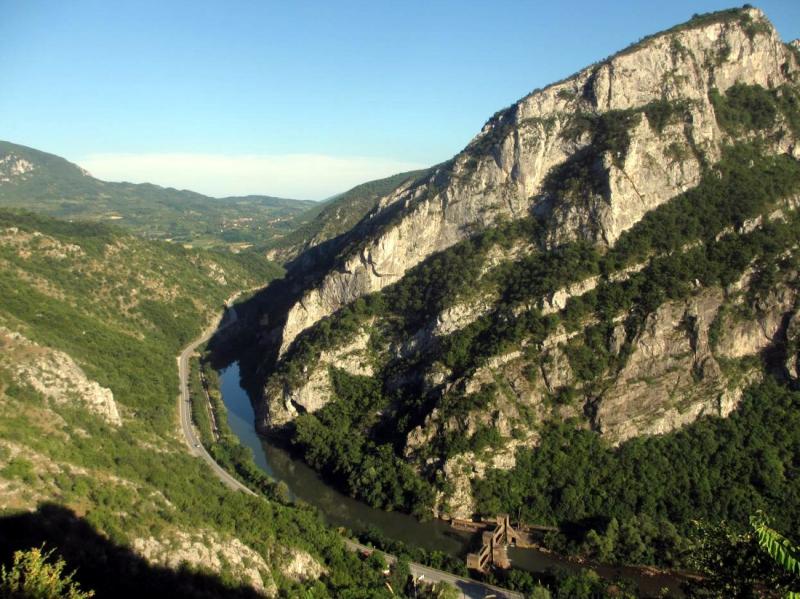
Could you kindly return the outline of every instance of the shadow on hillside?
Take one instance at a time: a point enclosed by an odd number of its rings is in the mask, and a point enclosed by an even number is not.
[[[173,570],[152,565],[126,547],[117,544],[102,535],[85,520],[63,506],[47,503],[34,512],[0,518],[0,563],[7,566],[12,563],[14,551],[45,545],[46,550],[55,550],[54,554],[63,558],[67,565],[66,572],[76,571],[75,578],[84,590],[93,589],[97,597],[132,598],[152,597],[233,598],[255,598],[261,596],[251,588],[228,586],[215,576],[190,571],[186,569]]]

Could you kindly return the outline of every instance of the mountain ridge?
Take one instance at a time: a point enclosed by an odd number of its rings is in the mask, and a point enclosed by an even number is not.
[[[0,141],[0,206],[30,209],[53,217],[112,222],[132,229],[139,234],[153,238],[205,245],[240,247],[265,244],[269,240],[284,234],[300,223],[306,210],[316,206],[316,202],[257,195],[214,198],[192,191],[160,186],[150,183],[108,182],[96,179],[87,171],[59,156],[10,142]]]
[[[751,386],[773,371],[792,381],[793,315],[796,309],[795,244],[800,122],[797,57],[756,8],[732,10],[656,35],[557,84],[531,94],[493,117],[464,151],[429,175],[390,192],[345,238],[329,266],[312,276],[291,273],[282,288],[291,290],[284,315],[272,313],[262,321],[262,398],[256,405],[259,429],[268,434],[284,434],[312,466],[335,479],[350,493],[381,507],[467,517],[482,506],[502,504],[501,496],[475,498],[488,476],[513,471],[519,456],[535,452],[543,427],[562,420],[622,447],[635,436],[664,434],[710,416],[732,414]]]
[[[587,126],[568,129],[556,114],[566,110],[569,115],[584,109],[600,114],[612,110],[625,110],[663,98],[660,87],[683,98],[683,89],[707,89],[707,83],[692,80],[692,86],[679,78],[691,77],[696,66],[714,58],[717,43],[734,43],[744,57],[758,52],[770,72],[780,77],[782,63],[793,58],[761,12],[755,8],[723,13],[725,20],[711,19],[715,38],[703,41],[701,35],[695,35],[699,58],[672,44],[669,31],[653,36],[606,60],[583,70],[571,78],[529,94],[513,106],[497,113],[459,155],[407,193],[398,193],[383,198],[372,218],[378,237],[368,242],[360,240],[339,259],[341,274],[332,274],[315,289],[311,289],[289,314],[282,335],[281,353],[285,352],[300,330],[364,293],[378,290],[398,278],[409,266],[463,238],[464,225],[485,227],[501,214],[511,219],[527,214],[534,193],[544,195],[535,209],[552,213],[554,230],[569,231],[592,226],[589,222],[579,222],[580,214],[565,204],[551,207],[552,194],[541,194],[544,178],[551,168],[564,162],[587,142]],[[655,205],[663,200],[658,189],[648,189],[649,178],[640,182],[628,181],[621,169],[610,160],[607,186],[615,185],[608,193],[636,197],[639,203],[643,193],[651,192]],[[695,91],[686,97],[704,103],[706,108],[691,111],[695,121],[692,131],[701,137],[693,145],[706,145],[707,159],[712,161],[719,151],[714,144],[715,133],[708,116],[706,95]],[[714,66],[715,85],[725,90],[741,74],[742,80],[767,84],[765,71],[725,61]],[[613,201],[609,208],[597,205],[605,219],[604,232],[610,242],[643,211],[629,201],[624,209],[615,209]],[[688,172],[690,155],[675,173],[658,174],[657,184],[674,191],[698,182],[699,162]],[[730,42],[725,39],[726,26],[743,18],[770,28],[756,34],[767,39],[757,50],[748,50],[751,40],[743,28],[734,28]],[[643,69],[626,64],[649,48],[653,57],[665,55],[683,69],[676,84],[668,65],[655,62]],[[533,138],[527,155],[521,154],[520,135]],[[392,210],[407,213],[408,217],[397,221],[389,214]],[[489,207],[481,190],[493,189],[488,196],[496,198]],[[661,80],[654,91],[644,91],[650,80]],[[683,36],[702,30],[703,25],[680,31]],[[356,237],[369,239],[370,232],[363,226]],[[428,215],[429,205],[434,214],[450,215],[431,220]],[[575,139],[563,139],[560,134],[565,129]],[[628,78],[625,89],[614,77]],[[478,187],[457,183],[464,177]],[[412,246],[399,238],[417,240]],[[473,168],[480,168],[477,177],[470,174]]]

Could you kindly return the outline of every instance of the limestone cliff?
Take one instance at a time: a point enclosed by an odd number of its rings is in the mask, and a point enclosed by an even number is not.
[[[747,8],[699,18],[645,40],[552,86],[536,91],[494,116],[464,151],[430,175],[397,188],[342,239],[332,267],[307,278],[289,278],[298,299],[264,338],[274,345],[277,362],[267,367],[263,399],[257,407],[257,426],[263,431],[291,431],[298,415],[320,415],[324,431],[343,422],[358,424],[348,430],[347,457],[314,447],[317,468],[354,472],[353,493],[375,474],[375,461],[347,462],[360,453],[392,457],[392,471],[407,465],[438,492],[432,506],[436,512],[466,517],[473,512],[472,481],[492,469],[513,468],[517,449],[536,446],[543,423],[566,420],[619,444],[635,436],[667,433],[706,415],[726,417],[738,405],[744,389],[770,370],[797,377],[800,161],[800,65],[795,51],[781,40],[760,10]],[[359,394],[332,384],[335,369],[353,389],[366,380],[381,384]],[[300,450],[315,442],[306,416]]]
[[[494,116],[462,153],[418,184],[402,187],[386,197],[357,229],[359,239],[317,286],[307,290],[289,312],[282,334],[280,354],[285,352],[300,332],[358,297],[381,289],[400,279],[407,270],[433,254],[504,218],[521,218],[535,211],[548,215],[554,245],[579,237],[610,244],[649,210],[697,183],[702,160],[715,161],[724,137],[717,126],[708,94],[713,87],[723,92],[737,82],[774,88],[790,80],[799,69],[795,58],[760,11],[747,8],[735,19],[679,28],[644,41],[561,82],[535,92]],[[598,192],[580,201],[554,192],[547,179],[592,148],[593,139],[574,125],[576,115],[638,109],[663,100],[687,102],[686,118],[659,129],[645,116],[630,134],[630,145],[623,157],[600,147]]]

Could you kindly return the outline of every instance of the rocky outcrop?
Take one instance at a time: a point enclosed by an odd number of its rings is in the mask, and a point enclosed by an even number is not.
[[[9,153],[4,156],[0,157],[0,183],[10,183],[23,180],[35,169],[34,165],[29,161],[13,153]]]
[[[716,97],[738,83],[763,86],[771,99],[794,93],[800,80],[800,64],[757,9],[746,9],[718,18],[704,18],[650,38],[555,85],[533,93],[494,116],[461,154],[428,176],[390,194],[341,242],[334,265],[306,288],[290,276],[300,299],[289,308],[284,327],[271,330],[279,364],[265,384],[260,420],[264,428],[284,427],[299,413],[316,411],[333,397],[328,369],[344,361],[345,348],[324,351],[328,319],[293,348],[297,336],[340,308],[402,279],[411,267],[420,265],[403,284],[339,315],[371,321],[350,342],[369,347],[388,407],[357,433],[367,439],[392,432],[395,452],[440,491],[436,511],[466,517],[473,511],[472,482],[493,468],[513,468],[516,449],[534,447],[543,423],[564,421],[597,432],[616,445],[636,436],[667,433],[706,415],[727,416],[738,404],[744,391],[786,347],[785,367],[793,377],[798,372],[796,248],[788,246],[774,273],[781,277],[767,293],[759,276],[766,268],[747,252],[768,254],[759,230],[774,226],[782,243],[793,236],[781,222],[796,222],[797,197],[741,200],[748,219],[742,221],[736,206],[716,205],[714,174],[726,185],[740,173],[750,186],[746,156],[754,139],[778,163],[800,157],[791,111],[775,105],[776,117],[771,127],[737,129],[714,106],[747,118],[734,104],[739,93],[765,94],[764,89],[736,87],[735,93]],[[717,276],[727,281],[728,267],[714,262],[739,235],[746,250],[729,264],[738,273],[745,255],[750,264],[741,279],[723,288],[713,286]],[[452,298],[433,293],[437,275],[452,266],[467,265],[469,277],[445,277]],[[663,204],[709,199],[708,213],[691,207],[685,223]],[[654,216],[614,252],[610,249],[649,213]],[[659,227],[683,241],[669,247],[655,241]],[[474,235],[474,239],[420,266],[428,257]],[[421,281],[425,288],[409,290],[409,280]],[[709,272],[694,268],[709,258]],[[710,230],[694,225],[707,220]]]
[[[493,117],[463,152],[419,184],[386,196],[357,232],[363,238],[317,286],[307,290],[289,312],[282,334],[280,353],[284,353],[300,332],[358,297],[383,288],[399,279],[410,267],[502,218],[521,218],[534,210],[549,217],[553,245],[581,237],[610,245],[648,211],[697,183],[700,173],[700,158],[714,162],[724,137],[717,127],[708,94],[711,87],[724,91],[738,81],[775,88],[797,72],[798,65],[760,10],[746,9],[740,18],[662,33],[546,89],[535,92]],[[583,113],[602,114],[633,109],[661,100],[684,102],[687,115],[658,130],[645,114],[630,131],[630,145],[621,156],[607,150],[599,158],[597,196],[575,201],[549,190],[547,176],[588,150],[593,140],[587,132],[575,134],[574,115]],[[676,149],[683,149],[681,160],[675,160]]]
[[[150,562],[174,569],[187,565],[192,568],[220,574],[227,572],[265,596],[272,597],[276,596],[278,590],[269,568],[261,555],[237,539],[222,539],[217,533],[210,531],[200,531],[192,534],[178,530],[158,536],[133,539],[132,546],[135,551]]]
[[[313,580],[317,579],[326,572],[325,568],[314,558],[306,552],[293,548],[289,550],[289,555],[280,569],[281,573],[292,580],[299,581]]]
[[[0,327],[0,366],[10,369],[18,381],[28,385],[44,397],[57,403],[67,403],[78,404],[101,418],[107,423],[116,427],[123,423],[111,390],[89,379],[83,371],[70,356],[62,352],[35,344],[18,333]],[[7,360],[2,359],[2,354],[14,358]]]
[[[796,377],[800,327],[797,323],[798,288],[796,272],[789,272],[765,295],[750,304],[753,273],[750,269],[728,288],[700,289],[686,300],[666,302],[649,315],[631,337],[620,319],[609,340],[609,349],[616,359],[626,354],[619,369],[612,369],[593,381],[582,381],[572,369],[566,347],[581,343],[582,330],[567,332],[560,326],[543,342],[533,363],[519,350],[494,357],[464,380],[447,382],[445,375],[438,390],[443,397],[455,391],[469,397],[495,382],[500,386],[489,404],[456,412],[434,408],[421,424],[410,431],[406,440],[404,456],[422,469],[430,460],[427,449],[439,439],[456,434],[467,439],[483,426],[497,431],[504,442],[479,455],[471,451],[451,455],[437,467],[450,492],[440,495],[438,509],[456,517],[470,516],[474,506],[470,481],[482,477],[488,468],[512,468],[516,449],[535,445],[538,437],[530,422],[575,419],[617,444],[635,436],[661,434],[680,428],[704,415],[726,416],[738,405],[744,389],[762,376],[761,354],[785,343],[788,373]],[[742,315],[752,310],[752,318]]]
[[[256,424],[259,429],[264,431],[285,425],[301,413],[313,413],[325,406],[332,399],[333,391],[330,375],[330,368],[337,368],[358,376],[371,376],[373,372],[368,345],[370,336],[368,323],[351,340],[340,347],[322,352],[314,363],[304,365],[301,384],[293,385],[286,381],[274,382],[269,390],[270,396],[277,400],[270,403],[268,411],[263,410],[263,405],[258,407],[256,415]]]

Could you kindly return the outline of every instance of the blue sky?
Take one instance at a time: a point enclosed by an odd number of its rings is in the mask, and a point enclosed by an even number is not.
[[[421,1],[417,2],[168,1],[0,0],[0,138],[66,156],[104,179],[144,181],[189,188],[214,195],[257,193],[321,199],[367,179],[445,160],[462,148],[492,114],[535,88],[562,78],[648,34],[685,20],[695,13],[732,6],[725,2],[596,2]],[[800,1],[771,0],[759,3],[786,41],[800,36]]]

